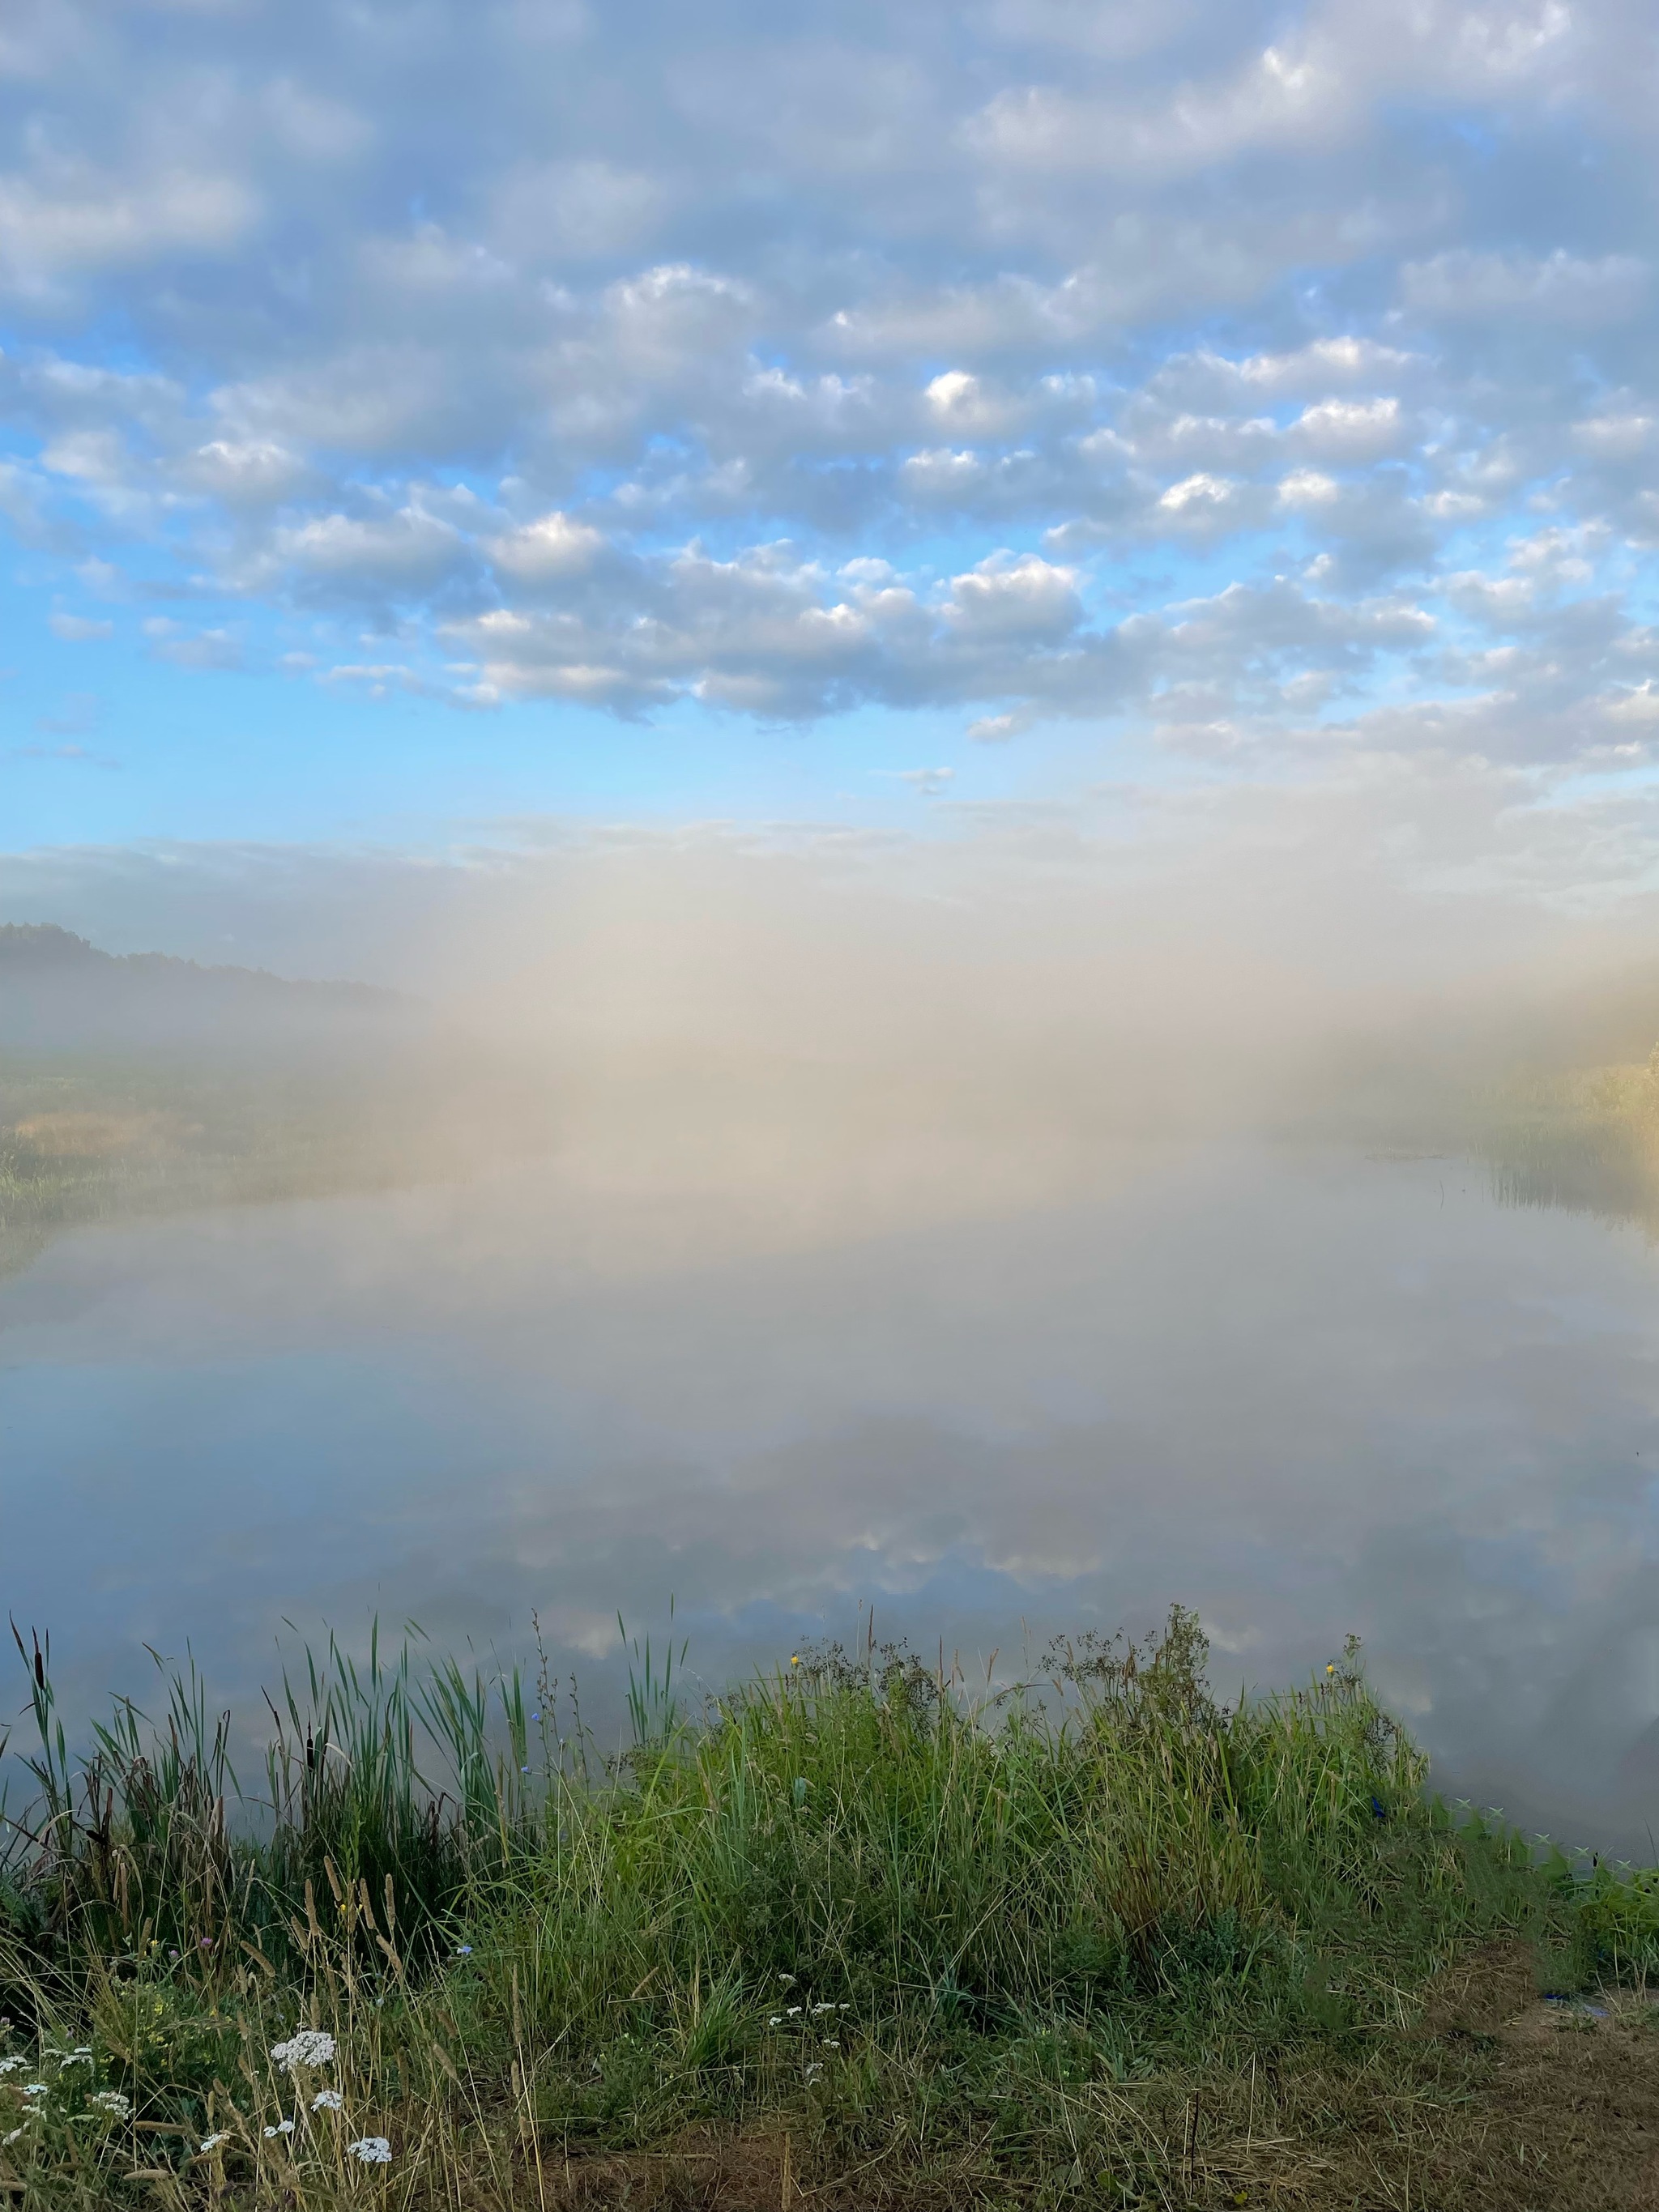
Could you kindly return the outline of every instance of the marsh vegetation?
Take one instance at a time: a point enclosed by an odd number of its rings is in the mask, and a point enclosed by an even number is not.
[[[1212,1694],[1197,1621],[1177,1610],[1158,1638],[1059,1641],[1030,1683],[979,1687],[900,1647],[813,1650],[690,1710],[661,1655],[635,1650],[627,1747],[600,1758],[568,1684],[479,1674],[412,1650],[309,1658],[270,1698],[263,1776],[238,1778],[232,1728],[192,1675],[164,1682],[158,1722],[125,1702],[71,1754],[45,1645],[27,1644],[33,1804],[10,1808],[0,1911],[0,2186],[27,2206],[550,2207],[589,2203],[1349,2203],[1357,2146],[1382,2175],[1426,2154],[1462,2141],[1492,2038],[1433,2021],[1434,1992],[1498,1944],[1531,1960],[1547,1989],[1638,1979],[1659,1962],[1659,1903],[1645,1878],[1586,1870],[1430,1796],[1423,1759],[1371,1695],[1352,1649],[1307,1687],[1226,1706]]]
[[[342,1069],[307,1060],[240,1066],[198,1055],[15,1053],[0,1055],[0,1270],[27,1263],[54,1233],[78,1224],[220,1204],[254,1203],[393,1186],[455,1166],[392,1070]]]
[[[1480,1147],[1491,1166],[1495,1193],[1502,1202],[1524,1206],[1556,1206],[1659,1228],[1659,1046],[1645,1060],[1512,1078],[1489,1095],[1480,1116]]]

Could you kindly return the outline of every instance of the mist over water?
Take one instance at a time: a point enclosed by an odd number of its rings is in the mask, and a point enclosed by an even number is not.
[[[1447,902],[1339,868],[1279,873],[1236,835],[1154,866],[1096,848],[751,847],[714,832],[583,844],[472,872],[434,927],[404,920],[402,987],[427,986],[373,1088],[362,1036],[351,1042],[356,1136],[330,1192],[70,1227],[0,1284],[0,1486],[9,1607],[51,1632],[67,1708],[146,1686],[143,1647],[194,1658],[251,1719],[295,1634],[416,1620],[438,1645],[526,1656],[534,1612],[556,1668],[581,1675],[592,1716],[615,1716],[619,1610],[632,1628],[689,1635],[691,1667],[709,1683],[861,1621],[1011,1677],[1059,1630],[1153,1626],[1172,1601],[1201,1611],[1224,1692],[1298,1677],[1360,1633],[1380,1687],[1434,1753],[1441,1784],[1576,1840],[1642,1852],[1659,1771],[1659,1604],[1651,1595],[1659,1266],[1640,1231],[1560,1211],[1503,1207],[1462,1144],[1461,1102],[1524,1047],[1534,1060],[1646,1047],[1652,998],[1621,941],[1511,902]],[[272,1062],[226,1030],[222,1052],[258,1085]]]
[[[456,1188],[249,1209],[73,1234],[0,1291],[0,1407],[11,1603],[55,1630],[64,1674],[83,1696],[134,1683],[139,1644],[194,1652],[228,1693],[269,1677],[279,1625],[416,1618],[437,1641],[523,1652],[534,1607],[558,1661],[599,1686],[617,1649],[614,1613],[661,1628],[671,1598],[711,1681],[817,1632],[853,1634],[862,1602],[883,1626],[1010,1668],[1048,1632],[1083,1625],[1149,1626],[1172,1598],[1198,1605],[1216,1641],[1218,1680],[1266,1685],[1318,1663],[1351,1629],[1366,1637],[1377,1679],[1440,1757],[1445,1783],[1606,1845],[1646,1818],[1643,1734],[1659,1711],[1659,1623],[1650,1590],[1656,1279],[1642,1239],[1573,1216],[1499,1210],[1463,1164],[1213,1146],[1115,1153],[1092,1192],[1057,1203],[843,1234],[684,1194],[574,1191],[556,1170],[520,1171]]]

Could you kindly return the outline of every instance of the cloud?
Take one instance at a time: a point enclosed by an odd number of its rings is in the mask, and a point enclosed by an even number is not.
[[[580,574],[589,568],[605,544],[602,534],[591,526],[574,521],[567,514],[556,510],[489,543],[489,554],[497,569],[516,583],[532,584]]]
[[[239,670],[244,663],[241,641],[224,629],[209,629],[191,632],[170,617],[151,617],[142,624],[154,657],[185,670],[199,672],[222,672]]]
[[[179,665],[314,666],[310,678],[500,707],[547,701],[643,715],[678,702],[769,721],[827,720],[866,705],[944,713],[1014,741],[1048,715],[1224,735],[1231,758],[1294,748],[1311,724],[1360,749],[1445,735],[1536,757],[1588,758],[1643,682],[1639,564],[1659,537],[1659,307],[1641,212],[1654,183],[1645,19],[1633,5],[1571,11],[1552,0],[1435,0],[1389,18],[1360,0],[1314,0],[1291,23],[1261,1],[1190,0],[1164,11],[1060,0],[982,0],[957,22],[855,0],[828,26],[726,0],[687,18],[652,1],[644,26],[582,9],[428,9],[415,36],[331,0],[274,15],[233,6],[115,11],[91,39],[72,0],[41,0],[0,36],[0,525],[28,550],[30,587],[73,604],[77,569],[179,624],[150,647]],[[1274,643],[1192,615],[1196,605],[1279,606],[1286,592],[1325,612]],[[1501,548],[1547,526],[1573,541],[1529,598]],[[1433,649],[1377,615],[1397,604],[1432,625]]]
[[[109,619],[81,617],[58,612],[50,617],[50,627],[54,635],[63,642],[82,643],[106,641],[112,636],[114,625]]]
[[[1440,320],[1463,321],[1540,314],[1559,326],[1578,327],[1625,320],[1636,313],[1650,292],[1650,270],[1645,259],[1626,252],[1588,259],[1559,247],[1547,256],[1455,249],[1424,262],[1408,262],[1401,271],[1400,301],[1408,312]]]
[[[240,240],[254,221],[258,204],[243,183],[232,177],[170,169],[127,182],[79,161],[43,162],[38,173],[0,173],[0,285],[27,298],[41,298],[109,270],[160,262],[177,254],[223,254]]]

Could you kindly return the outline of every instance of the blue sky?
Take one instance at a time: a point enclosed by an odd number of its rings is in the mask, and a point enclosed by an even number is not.
[[[14,0],[0,46],[0,855],[264,843],[437,851],[521,819],[815,821],[947,836],[1009,808],[1085,806],[1100,787],[1278,789],[1409,779],[1425,822],[1458,790],[1465,866],[1490,861],[1516,807],[1554,812],[1547,890],[1651,879],[1645,811],[1659,708],[1652,552],[1659,526],[1653,19],[1641,5],[1216,0],[1001,0],[787,11],[737,0],[689,9],[659,0]],[[40,875],[0,865],[0,907],[29,906]]]

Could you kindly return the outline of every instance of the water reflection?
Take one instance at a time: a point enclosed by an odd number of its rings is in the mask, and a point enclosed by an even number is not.
[[[1116,1154],[1063,1201],[971,1182],[971,1162],[918,1185],[908,1212],[845,1190],[805,1210],[770,1195],[600,1187],[556,1169],[462,1188],[292,1205],[76,1233],[0,1289],[0,1598],[22,1620],[51,1624],[70,1700],[137,1680],[140,1644],[196,1655],[228,1692],[267,1678],[280,1623],[413,1615],[438,1639],[522,1648],[534,1606],[561,1662],[600,1674],[616,1646],[615,1612],[656,1625],[673,1595],[698,1668],[714,1679],[876,1604],[879,1626],[1004,1661],[1058,1626],[1149,1625],[1175,1597],[1198,1606],[1215,1638],[1218,1682],[1266,1682],[1307,1669],[1356,1629],[1382,1686],[1437,1753],[1444,1782],[1575,1837],[1643,1850],[1659,1779],[1659,1604],[1652,1578],[1659,1267],[1640,1233],[1582,1217],[1494,1206],[1482,1170],[1457,1163],[1219,1150]]]

